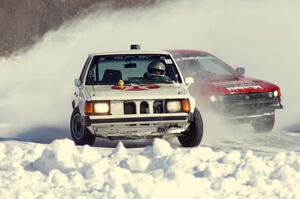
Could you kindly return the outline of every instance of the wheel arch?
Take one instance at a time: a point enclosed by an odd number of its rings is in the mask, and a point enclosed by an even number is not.
[[[191,112],[193,113],[196,107],[196,101],[194,97],[192,96],[191,95],[189,99],[191,107]]]

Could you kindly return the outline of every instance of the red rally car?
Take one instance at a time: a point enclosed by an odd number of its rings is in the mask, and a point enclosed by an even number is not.
[[[184,76],[191,76],[194,78],[195,82],[189,89],[192,95],[199,97],[199,101],[205,103],[205,107],[209,107],[218,112],[223,114],[226,118],[236,120],[242,122],[247,122],[251,124],[254,129],[259,132],[268,132],[273,129],[275,121],[275,109],[282,109],[280,88],[276,85],[269,82],[244,76],[245,70],[244,68],[238,68],[234,69],[223,61],[211,54],[206,52],[195,50],[169,50]]]

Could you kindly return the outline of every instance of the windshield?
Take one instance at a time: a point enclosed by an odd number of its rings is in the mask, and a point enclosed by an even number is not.
[[[181,80],[177,70],[170,56],[168,55],[157,55],[140,54],[138,55],[118,55],[96,56],[94,57],[88,72],[86,79],[86,85],[118,85],[121,79],[125,84],[143,84],[166,83],[170,83],[177,82],[181,83]]]
[[[181,55],[176,57],[176,62],[181,70],[184,76],[201,77],[210,77],[225,76],[229,76],[236,75],[236,72],[229,66],[220,60],[212,56],[208,56],[186,55]]]

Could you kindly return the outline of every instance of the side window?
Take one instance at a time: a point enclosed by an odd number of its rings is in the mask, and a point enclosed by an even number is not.
[[[80,78],[79,78],[81,82],[84,82],[84,77],[86,73],[89,63],[92,57],[90,56],[89,56],[86,61],[82,70],[81,75],[80,73]]]
[[[189,64],[187,62],[189,61],[177,61],[177,64],[180,68],[181,72],[184,77],[190,76],[194,76],[195,75],[194,71],[191,70],[190,68],[191,68]]]
[[[178,66],[179,66],[182,73],[184,77],[190,77],[199,78],[197,77],[201,76],[205,75],[205,72],[203,68],[199,62],[200,61],[192,59],[190,60],[183,60],[177,61]]]
[[[86,80],[86,85],[93,85],[94,83],[94,82],[98,81],[98,75],[97,77],[98,71],[98,64],[96,64],[92,63],[92,64],[89,68],[89,69]]]

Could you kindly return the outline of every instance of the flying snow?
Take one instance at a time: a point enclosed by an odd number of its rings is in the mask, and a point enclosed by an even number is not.
[[[300,2],[295,0],[288,1],[274,0],[251,0],[187,1],[179,0],[159,4],[154,7],[117,10],[100,10],[67,23],[58,30],[47,33],[39,42],[26,52],[21,51],[9,58],[0,60],[0,141],[0,198],[55,198],[59,197],[72,198],[159,198],[165,197],[182,198],[299,198],[300,178],[299,136],[285,131],[300,131],[300,98],[298,85],[300,58]],[[256,134],[245,128],[230,127],[223,121],[204,118],[204,141],[201,146],[189,149],[179,148],[175,143],[155,139],[152,146],[129,148],[121,143],[111,148],[82,146],[77,148],[70,139],[68,127],[73,93],[73,79],[78,77],[88,54],[94,52],[120,50],[128,50],[131,43],[138,43],[146,50],[182,48],[187,49],[199,49],[211,52],[234,67],[246,67],[246,75],[271,81],[281,86],[284,109],[277,111],[276,131],[265,135]]]

